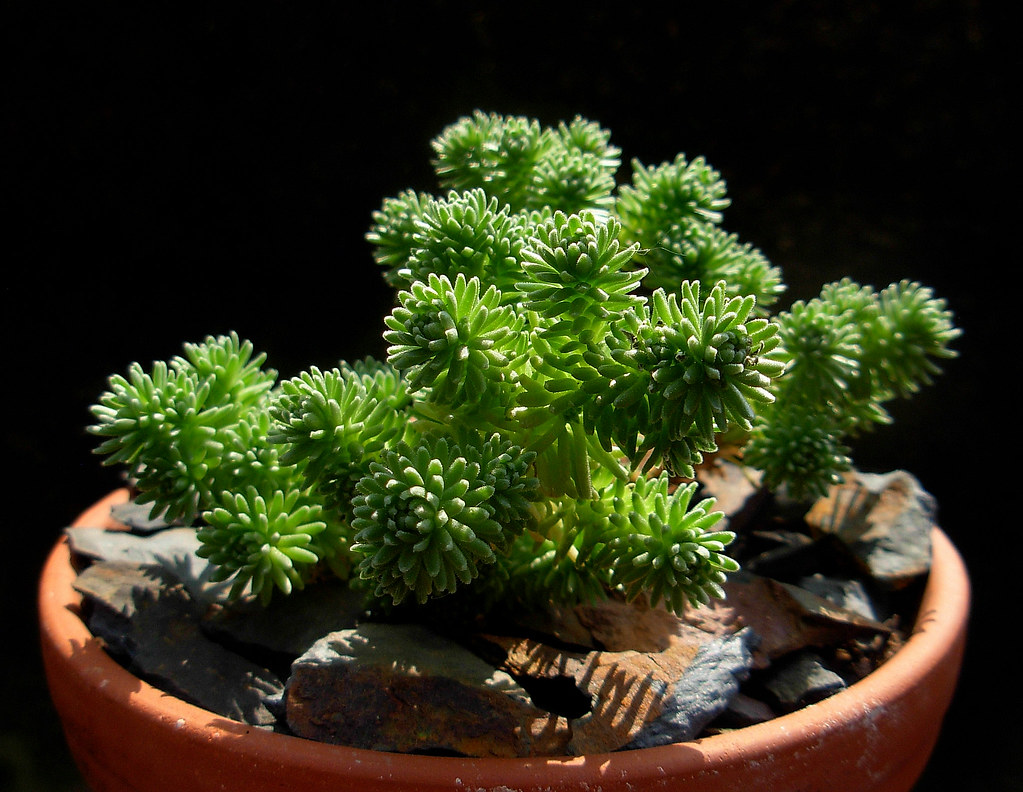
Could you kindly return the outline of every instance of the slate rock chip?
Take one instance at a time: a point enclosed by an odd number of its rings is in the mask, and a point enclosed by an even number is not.
[[[807,651],[798,653],[778,665],[765,683],[765,688],[773,697],[775,706],[781,711],[790,712],[822,700],[844,689],[847,685],[839,674],[827,667],[822,658],[814,652]]]
[[[755,634],[747,628],[735,634],[715,639],[703,646],[683,674],[668,687],[662,700],[659,714],[643,727],[626,748],[631,749],[658,746],[695,739],[705,727],[725,712],[739,692],[741,683],[748,677],[752,664],[751,646],[756,640]]]
[[[749,646],[757,640],[749,629],[724,634],[690,627],[675,619],[661,649],[650,651],[623,650],[582,652],[551,646],[529,638],[487,636],[487,641],[505,653],[499,664],[526,688],[532,691],[538,680],[573,688],[589,703],[587,711],[570,717],[572,735],[566,749],[575,756],[676,742],[692,738],[725,709],[754,663]],[[636,616],[651,612],[638,609]],[[614,632],[622,637],[620,626]],[[649,634],[644,626],[639,632]]]
[[[868,474],[854,471],[846,474],[844,483],[831,488],[827,496],[817,501],[806,516],[806,522],[821,533],[831,535],[844,544],[873,580],[891,589],[903,588],[928,573],[931,561],[931,532],[936,520],[936,501],[910,473],[896,470],[886,474]]]
[[[142,535],[149,535],[170,528],[172,524],[167,522],[161,514],[153,515],[152,510],[152,504],[139,504],[135,499],[126,502],[113,505],[111,509],[111,517],[118,522],[126,526],[131,532]]]
[[[263,700],[281,693],[284,684],[275,674],[210,640],[201,629],[200,608],[179,580],[164,567],[119,561],[99,561],[79,573],[75,586],[91,605],[88,625],[93,634],[105,640],[113,655],[134,673],[157,687],[222,716],[257,726],[271,726],[277,721]]]
[[[569,735],[564,719],[534,706],[525,690],[510,677],[461,646],[419,625],[366,623],[356,629],[344,630],[325,636],[294,662],[286,690],[287,725],[295,735],[326,742],[383,751],[490,757],[562,755]]]
[[[230,587],[230,582],[213,583],[209,580],[213,570],[207,561],[196,554],[200,544],[194,528],[177,527],[140,535],[129,531],[112,529],[108,530],[82,527],[65,529],[72,553],[93,561],[116,561],[150,567],[157,566],[167,569],[188,589],[191,596],[201,603],[224,602]]]
[[[203,620],[204,630],[212,637],[227,644],[246,648],[247,653],[275,655],[288,658],[289,663],[307,650],[318,640],[327,634],[356,626],[364,612],[364,593],[356,590],[341,582],[326,581],[311,585],[289,597],[276,597],[266,606],[253,597],[209,609]]]

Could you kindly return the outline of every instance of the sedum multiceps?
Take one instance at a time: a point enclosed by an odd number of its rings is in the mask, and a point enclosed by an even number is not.
[[[760,469],[765,484],[802,500],[818,496],[849,467],[847,439],[889,419],[884,404],[930,383],[959,333],[944,302],[918,283],[899,282],[878,292],[847,279],[824,286],[819,297],[771,314],[785,287],[779,270],[758,250],[721,227],[729,201],[725,182],[702,158],[678,157],[655,167],[633,161],[631,184],[616,184],[621,153],[605,128],[582,118],[545,128],[537,120],[477,112],[452,124],[432,141],[438,194],[408,191],[383,201],[366,233],[382,276],[396,291],[394,307],[382,326],[388,356],[311,369],[283,382],[236,333],[186,345],[183,356],[113,376],[91,412],[106,464],[126,465],[140,500],[171,520],[196,525],[202,552],[236,596],[289,594],[326,568],[386,604],[418,603],[476,590],[479,604],[509,598],[572,604],[618,591],[628,598],[645,597],[674,611],[723,595],[722,582],[738,565],[725,553],[734,536],[693,481],[697,468],[726,441],[744,463]]]

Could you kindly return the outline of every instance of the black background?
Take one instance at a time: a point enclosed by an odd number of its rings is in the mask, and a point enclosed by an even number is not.
[[[822,284],[846,274],[879,288],[903,277],[924,281],[946,298],[965,332],[946,374],[911,403],[896,405],[897,426],[877,431],[856,445],[863,470],[910,469],[941,502],[941,521],[970,565],[975,590],[971,639],[960,687],[920,790],[1018,788],[1020,730],[1014,616],[1018,516],[1003,518],[1015,456],[1019,388],[1007,373],[1019,367],[1008,291],[1018,283],[1017,163],[1009,142],[1007,107],[1018,97],[1003,4],[975,0],[617,4],[465,4],[431,1],[411,4],[205,3],[200,9],[154,5],[4,3],[4,231],[2,297],[5,488],[10,498],[3,522],[3,722],[0,726],[0,788],[16,790],[80,790],[47,695],[38,657],[33,586],[40,564],[61,528],[118,480],[90,454],[87,410],[111,373],[179,353],[181,343],[234,329],[264,351],[282,375],[380,350],[379,331],[390,300],[362,238],[381,199],[408,187],[434,191],[428,143],[445,125],[474,109],[534,116],[548,124],[580,114],[609,128],[623,153],[622,181],[633,157],[652,166],[682,153],[705,156],[728,180],[733,202],[724,223],[782,267],[790,287],[785,302],[812,297]]]

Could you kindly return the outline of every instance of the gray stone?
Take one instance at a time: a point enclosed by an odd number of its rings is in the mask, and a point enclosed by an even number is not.
[[[419,625],[366,624],[356,629],[337,632],[322,638],[295,662],[286,689],[287,725],[296,735],[325,742],[384,751],[449,754],[488,757],[562,755],[568,735],[566,720],[534,706],[523,688],[511,678],[456,643],[447,640]]]
[[[630,749],[650,747],[695,739],[706,726],[727,710],[731,701],[739,692],[740,683],[748,678],[752,663],[751,644],[757,639],[748,628],[733,635],[715,639],[704,645],[679,679],[667,686],[660,703],[660,713],[646,724],[626,747]]]
[[[65,529],[72,552],[95,560],[133,562],[139,564],[159,564],[165,559],[194,555],[200,544],[193,528],[171,528],[146,536],[138,535],[126,530],[110,529],[99,530],[87,527],[74,528]]]
[[[180,586],[180,580],[159,565],[146,566],[124,561],[100,561],[85,568],[76,578],[74,587],[91,605],[88,621],[91,632],[104,640],[111,652],[130,659],[134,651],[133,621],[139,616],[139,612],[160,598],[164,592]]]
[[[711,724],[717,730],[741,728],[772,720],[778,714],[764,701],[741,692],[731,698],[723,714]]]
[[[845,482],[832,488],[827,496],[817,502],[806,516],[807,523],[820,532],[832,535],[843,543],[875,581],[890,589],[902,588],[929,572],[931,556],[931,532],[935,524],[936,501],[911,474],[904,471],[895,471],[885,474],[867,474],[853,471],[847,474]]]
[[[198,606],[181,583],[166,568],[121,562],[95,562],[79,574],[75,586],[91,604],[90,631],[103,639],[133,672],[161,689],[222,716],[257,726],[271,726],[277,720],[264,704],[264,697],[278,695],[283,689],[283,683],[275,674],[227,649],[206,637],[201,630]]]
[[[204,618],[204,630],[217,640],[275,654],[296,657],[308,650],[315,642],[327,634],[355,627],[364,612],[364,594],[339,581],[323,581],[294,592],[289,596],[275,596],[267,606],[253,598],[249,598],[210,609]]]
[[[804,532],[793,530],[777,530],[773,531],[751,531],[749,541],[761,548],[759,552],[745,559],[742,565],[745,570],[767,577],[789,580],[821,569],[824,561],[833,557],[834,551]]]
[[[793,711],[833,695],[846,687],[844,680],[840,675],[826,667],[822,659],[816,653],[807,651],[798,653],[784,663],[780,663],[765,684],[765,688],[774,696],[776,706],[783,711]]]
[[[118,522],[128,527],[131,532],[146,535],[161,531],[171,526],[161,514],[153,515],[151,511],[152,504],[140,504],[133,500],[127,502],[116,504],[111,507],[111,517]]]
[[[65,529],[73,553],[92,560],[113,561],[149,566],[160,566],[171,572],[185,585],[196,600],[208,603],[225,601],[231,582],[211,583],[212,567],[195,553],[201,545],[193,528],[170,528],[147,535],[139,535],[123,530],[100,530],[85,527]]]
[[[559,685],[563,702],[589,701],[589,706],[580,714],[563,713],[570,717],[572,735],[566,749],[572,754],[583,755],[690,739],[723,710],[754,662],[748,647],[755,639],[751,632],[731,628],[725,632],[712,620],[699,626],[690,625],[664,611],[637,605],[610,608],[600,620],[590,611],[583,620],[622,646],[630,645],[627,612],[631,607],[637,642],[651,644],[642,651],[570,651],[525,638],[490,636],[486,639],[504,655],[497,663],[530,690],[540,680],[548,686]]]
[[[861,580],[829,577],[819,574],[803,578],[799,583],[800,587],[834,603],[843,609],[860,615],[867,619],[877,622],[881,621],[877,607]]]

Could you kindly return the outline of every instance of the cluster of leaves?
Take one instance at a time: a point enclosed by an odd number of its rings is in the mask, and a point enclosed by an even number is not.
[[[745,451],[745,461],[763,472],[765,485],[773,489],[785,488],[794,499],[809,500],[824,495],[828,486],[837,482],[851,464],[845,440],[892,420],[884,405],[898,397],[909,397],[940,372],[939,362],[956,356],[950,345],[961,334],[944,302],[919,283],[904,281],[894,283],[879,292],[846,278],[823,287],[820,296],[809,301],[799,301],[776,317],[780,330],[782,356],[788,370],[777,387],[777,402],[761,411]]]
[[[419,602],[469,589],[482,601],[509,596],[568,604],[616,590],[678,610],[721,594],[725,575],[737,566],[724,552],[732,539],[711,499],[698,500],[694,470],[724,437],[748,441],[745,459],[763,469],[766,482],[801,497],[817,494],[849,465],[842,439],[886,419],[883,403],[926,384],[957,334],[943,303],[917,284],[901,283],[877,293],[848,281],[827,286],[819,298],[772,317],[768,310],[784,290],[779,272],[756,250],[720,228],[728,197],[721,176],[700,159],[677,158],[652,169],[634,161],[632,184],[614,190],[620,153],[605,130],[581,118],[544,129],[536,120],[477,113],[450,126],[432,142],[440,197],[409,191],[384,201],[367,234],[383,276],[396,290],[395,305],[383,324],[388,358],[308,370],[282,383],[236,334],[186,346],[185,356],[114,378],[93,410],[107,463],[127,465],[142,499],[175,520],[198,522],[202,551],[237,595],[291,592],[325,565],[390,603]]]

